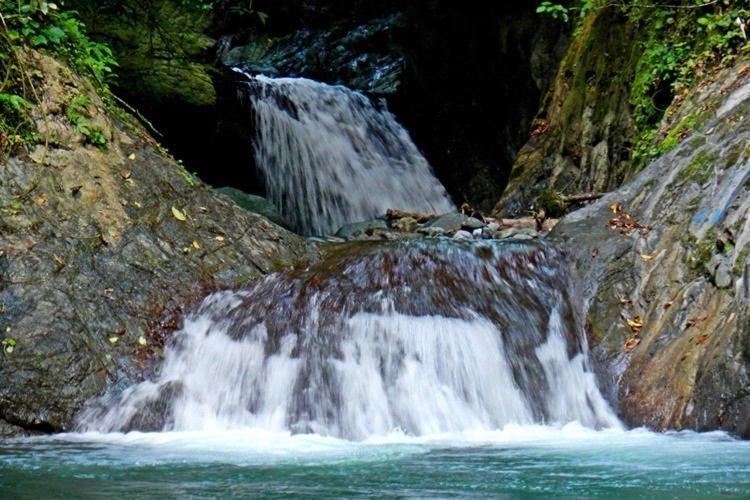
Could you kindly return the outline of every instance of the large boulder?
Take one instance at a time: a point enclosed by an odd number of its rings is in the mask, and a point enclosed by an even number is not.
[[[750,62],[742,62],[702,83],[671,115],[673,123],[680,123],[689,115],[697,130],[680,133],[681,144],[649,166],[631,182],[593,204],[567,216],[550,235],[575,257],[584,295],[588,303],[589,337],[612,400],[630,425],[645,425],[656,429],[685,428],[701,430],[722,429],[750,439],[750,181]]]
[[[215,190],[227,196],[240,207],[250,212],[261,215],[278,225],[289,229],[289,224],[279,212],[275,205],[265,198],[260,196],[246,193],[236,188],[230,187],[222,187]]]
[[[35,83],[40,102],[32,111],[41,142],[2,160],[0,171],[0,320],[3,351],[0,355],[0,434],[19,430],[59,431],[71,429],[75,415],[86,402],[114,384],[122,386],[142,377],[157,358],[171,331],[178,327],[181,313],[214,289],[235,287],[308,257],[307,242],[259,215],[248,213],[185,171],[130,117],[102,101],[92,87],[61,63],[31,51],[25,56],[29,71],[44,76]],[[107,141],[96,147],[83,132],[94,130]],[[73,105],[78,117],[85,117],[87,128],[77,127],[69,119]]]

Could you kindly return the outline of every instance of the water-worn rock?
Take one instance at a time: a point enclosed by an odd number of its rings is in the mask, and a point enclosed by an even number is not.
[[[430,221],[425,224],[425,227],[439,228],[446,232],[454,232],[463,229],[469,231],[484,227],[486,224],[478,219],[467,216],[461,213],[456,212],[441,215]]]
[[[234,47],[221,54],[221,63],[231,67],[240,67],[247,72],[277,76],[302,75],[323,81],[341,83],[351,87],[378,94],[393,94],[398,90],[402,82],[404,58],[394,47],[392,31],[404,23],[403,15],[396,14],[371,20],[344,30],[338,29],[302,29],[280,39],[260,38],[252,40],[249,44]]]
[[[419,226],[419,224],[415,218],[411,217],[403,217],[392,221],[391,225],[393,228],[401,232],[405,232],[410,233],[415,231]]]
[[[11,428],[5,422],[27,430],[54,431],[70,429],[76,412],[90,399],[114,384],[121,386],[140,377],[158,355],[170,332],[178,326],[181,312],[204,297],[208,290],[237,286],[309,256],[307,242],[258,215],[250,214],[190,175],[157,145],[134,121],[123,113],[111,114],[90,85],[51,58],[30,51],[27,56],[28,70],[45,76],[34,82],[42,104],[31,110],[43,142],[2,161],[0,172],[0,320],[2,341],[14,341],[13,351],[0,354],[0,433]],[[65,111],[75,97],[86,96],[91,102],[85,111],[90,128],[100,129],[108,144],[100,149],[87,143],[66,117]]]
[[[692,135],[685,134],[681,144],[651,165],[628,184],[591,205],[567,216],[549,235],[575,256],[584,294],[590,302],[588,317],[590,342],[603,369],[604,386],[612,387],[611,398],[628,424],[659,428],[723,429],[750,439],[750,261],[750,128],[750,62],[741,62],[700,85],[673,114],[674,119],[700,110],[699,127]]]
[[[390,229],[385,219],[381,218],[377,218],[369,221],[358,222],[344,225],[336,232],[336,236],[346,239],[353,239],[364,236],[373,236],[376,232],[388,231]]]
[[[239,206],[247,211],[261,215],[272,221],[276,224],[289,229],[289,224],[279,212],[276,206],[264,197],[259,196],[246,193],[238,189],[231,187],[222,187],[215,190],[227,196]]]

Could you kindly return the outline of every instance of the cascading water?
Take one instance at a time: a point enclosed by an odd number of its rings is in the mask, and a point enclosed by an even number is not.
[[[340,86],[332,86],[304,78],[271,78],[260,76],[248,76],[248,83],[240,92],[249,100],[256,123],[255,157],[257,166],[263,172],[267,195],[296,229],[305,234],[322,234],[334,232],[345,223],[366,220],[384,214],[388,208],[439,213],[451,211],[453,206],[444,188],[433,174],[430,166],[414,144],[406,131],[387,110],[377,109],[365,95]]]
[[[79,427],[84,430],[205,430],[254,428],[360,439],[397,430],[413,435],[501,428],[507,424],[560,423],[575,421],[594,428],[619,426],[618,421],[600,394],[589,365],[580,304],[572,288],[563,256],[551,246],[514,243],[435,240],[342,245],[308,269],[286,271],[270,276],[246,290],[213,294],[186,322],[167,351],[163,367],[156,379],[133,386],[116,399],[98,403],[84,413]]]

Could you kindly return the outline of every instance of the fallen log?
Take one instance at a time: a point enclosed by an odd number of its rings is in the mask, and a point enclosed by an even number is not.
[[[410,217],[416,220],[420,223],[424,223],[430,221],[438,216],[435,214],[429,213],[415,212],[403,211],[395,209],[388,209],[386,212],[386,218],[390,220],[403,219],[401,218]]]
[[[607,193],[590,192],[571,195],[561,195],[562,201],[566,203],[581,203],[598,199],[605,195]]]
[[[539,223],[537,219],[533,217],[520,217],[522,218],[510,219],[495,219],[495,222],[503,229],[509,228],[522,229],[528,228],[532,229],[539,230]],[[560,220],[556,218],[546,218],[541,223],[541,230],[548,233]]]

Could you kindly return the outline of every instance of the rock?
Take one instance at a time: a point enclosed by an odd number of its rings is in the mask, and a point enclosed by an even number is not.
[[[467,216],[457,212],[441,215],[423,225],[426,227],[439,228],[447,233],[451,233],[463,229],[468,231],[472,231],[476,229],[485,227],[486,224],[475,218]]]
[[[721,289],[728,288],[733,285],[734,280],[733,279],[731,262],[727,261],[727,259],[723,259],[719,266],[716,269],[714,276],[714,282],[717,287]]]
[[[83,95],[92,100],[87,120],[107,138],[106,149],[78,142],[71,123],[56,116],[44,116],[40,106],[30,110],[37,122],[53,121],[68,129],[45,145],[30,145],[31,153],[3,159],[0,175],[0,199],[12,202],[0,204],[0,313],[3,339],[15,340],[14,352],[3,354],[0,363],[0,420],[26,430],[50,432],[74,429],[74,417],[87,401],[114,387],[125,387],[153,369],[172,331],[179,327],[183,311],[188,311],[212,290],[237,287],[273,271],[315,257],[314,246],[262,216],[247,212],[185,171],[132,119],[121,111],[114,117],[88,84],[66,67],[47,56],[31,51],[24,53],[27,71],[44,75],[35,85],[40,98],[52,107],[64,109],[73,98]]]
[[[467,231],[463,230],[459,230],[453,235],[453,239],[463,240],[467,240],[472,239],[472,234]]]
[[[368,20],[343,30],[326,28],[303,29],[281,38],[260,37],[256,35],[249,44],[231,48],[222,55],[221,62],[230,67],[239,67],[248,72],[270,75],[315,75],[317,79],[383,95],[394,94],[399,90],[403,78],[404,58],[391,39],[391,33],[397,25],[403,23],[403,16],[398,14]]]
[[[372,236],[377,231],[385,231],[389,230],[387,223],[383,218],[377,218],[372,220],[353,223],[342,226],[336,233],[336,236],[347,239],[351,239],[363,236]]]
[[[231,187],[220,187],[215,190],[227,196],[239,206],[249,212],[255,213],[263,216],[275,223],[285,228],[289,229],[290,225],[278,211],[274,204],[263,197],[246,193],[238,189]]]
[[[496,222],[492,222],[487,225],[486,230],[492,233],[499,231],[501,228],[500,224]]]
[[[668,115],[678,123],[684,117],[701,113],[690,138],[677,144],[674,149],[651,164],[631,182],[598,201],[566,216],[546,239],[561,246],[573,257],[583,299],[588,303],[588,336],[604,388],[624,420],[631,426],[647,426],[654,429],[720,429],[750,439],[750,350],[750,298],[740,285],[733,287],[733,273],[743,273],[750,253],[750,164],[744,160],[750,139],[750,126],[737,126],[734,122],[750,115],[750,84],[746,82],[750,61],[744,60],[696,85]],[[621,319],[623,314],[641,316],[640,344],[626,351],[623,346],[636,333]],[[633,229],[610,228],[615,205],[637,225]]]
[[[405,232],[410,233],[415,231],[419,226],[419,224],[417,220],[411,217],[405,217],[398,219],[394,220],[391,224],[393,228],[401,232]]]
[[[533,229],[527,228],[507,228],[502,230],[495,233],[493,237],[500,239],[510,238],[525,239],[534,239],[539,237],[539,233]]]
[[[483,229],[479,228],[477,229],[475,229],[472,233],[472,237],[475,239],[483,239],[484,237],[484,233]]]
[[[428,237],[436,237],[441,236],[445,234],[445,232],[442,228],[438,227],[421,227],[416,230],[416,233],[424,235]]]
[[[635,125],[630,104],[631,90],[624,82],[633,82],[639,58],[640,31],[630,18],[616,9],[590,9],[585,16],[561,63],[550,93],[551,101],[545,107],[544,119],[538,121],[534,133],[515,158],[508,185],[492,211],[494,216],[519,217],[532,208],[547,208],[547,216],[555,215],[548,205],[550,193],[572,194],[589,191],[606,192],[620,186],[622,182],[633,174],[631,149],[635,138]]]

